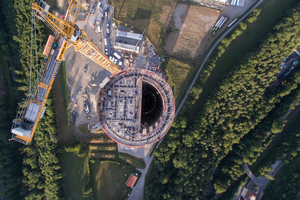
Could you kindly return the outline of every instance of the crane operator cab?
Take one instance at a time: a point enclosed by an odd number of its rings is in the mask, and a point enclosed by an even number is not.
[[[74,31],[70,39],[70,41],[75,42],[76,42],[78,38],[81,34],[81,32],[78,26],[75,24],[74,29]]]

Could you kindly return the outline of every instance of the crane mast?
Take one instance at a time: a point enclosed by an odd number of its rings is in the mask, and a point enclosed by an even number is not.
[[[40,1],[46,5],[40,6],[36,2],[32,4],[32,9],[36,11],[36,16],[42,20],[56,32],[54,37],[50,35],[43,53],[45,57],[35,84],[33,88],[34,94],[29,94],[24,103],[19,109],[15,118],[11,129],[12,137],[10,140],[13,140],[25,144],[30,143],[32,139],[38,123],[41,118],[42,118],[46,108],[45,106],[48,95],[52,87],[53,82],[58,71],[61,61],[66,49],[71,46],[74,46],[76,52],[80,52],[113,74],[115,74],[121,71],[119,67],[113,63],[91,42],[86,33],[75,24],[77,18],[82,4],[83,0],[71,0],[66,15],[65,20],[60,19],[48,11],[50,7],[45,2]]]

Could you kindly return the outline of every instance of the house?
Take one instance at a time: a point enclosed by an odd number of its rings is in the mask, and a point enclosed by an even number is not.
[[[247,189],[248,188],[244,188],[241,194],[242,197],[246,200],[256,200],[257,194],[252,191]]]
[[[131,173],[125,184],[126,186],[132,188],[134,185],[138,177],[132,174]]]

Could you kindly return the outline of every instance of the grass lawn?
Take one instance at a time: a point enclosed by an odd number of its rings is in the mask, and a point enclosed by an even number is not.
[[[162,65],[162,70],[165,71],[167,78],[168,83],[169,83],[173,90],[176,105],[176,109],[177,108],[186,92],[194,76],[197,69],[195,65],[194,64],[182,62],[174,59],[166,58]]]
[[[88,195],[83,195],[82,192],[82,188],[87,182],[89,178],[88,159],[88,157],[78,157],[75,153],[63,152],[61,155],[61,160],[63,172],[64,190],[65,197],[70,197],[67,199],[77,200],[88,199],[86,200],[92,199],[92,192]]]
[[[274,25],[278,19],[282,17],[282,16],[288,8],[290,8],[294,1],[295,0],[286,0],[282,1],[278,0],[266,0],[257,8],[261,8],[261,12],[257,19],[254,23],[249,25],[245,32],[229,45],[222,57],[218,61],[215,67],[203,88],[203,91],[199,98],[194,105],[194,106],[189,115],[190,119],[193,119],[203,106],[207,98],[211,93],[211,92],[218,84],[222,77],[230,71],[241,57],[252,49],[258,45],[261,40]],[[288,55],[291,52],[287,52]]]
[[[75,132],[75,128],[74,125],[68,125],[68,119],[67,112],[68,112],[65,104],[64,95],[65,92],[63,87],[62,86],[62,72],[63,68],[60,68],[52,87],[53,91],[53,98],[56,115],[56,119],[58,131],[58,137],[59,141],[58,142],[59,146],[62,146],[73,143],[75,140],[73,134]]]
[[[115,7],[114,13],[114,17],[118,20],[120,20],[131,25],[133,25],[138,28],[142,31],[146,30],[145,34],[159,51],[163,52],[161,47],[163,31],[163,24],[159,21],[160,15],[163,11],[163,6],[171,6],[173,2],[177,2],[174,0],[129,0],[131,1],[125,0],[109,0],[108,3]]]
[[[91,132],[89,131],[87,126],[85,125],[81,125],[80,124],[79,129],[82,133],[91,134]]]
[[[128,190],[125,184],[126,181],[129,175],[127,172],[127,176],[124,175],[125,173],[120,165],[113,163],[104,162],[100,166],[99,162],[94,162],[96,163],[90,164],[91,171],[91,175],[93,184],[94,199],[97,200],[123,200],[125,196],[126,197]]]

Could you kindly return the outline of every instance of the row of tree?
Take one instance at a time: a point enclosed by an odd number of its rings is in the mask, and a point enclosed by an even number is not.
[[[300,148],[299,143],[300,143],[299,124],[299,113],[296,119],[296,120],[283,131],[272,145],[269,150],[264,157],[264,159],[260,161],[261,162],[255,164],[255,168],[253,169],[253,173],[257,176],[261,175],[265,175],[269,170],[271,165],[275,163],[277,160],[283,158],[281,157],[286,157],[286,159],[284,159],[284,163],[289,163],[289,159],[291,156],[294,157],[298,155],[299,155]]]
[[[0,182],[2,182],[3,186],[0,191],[0,196],[2,196],[9,200],[22,199],[20,193],[22,186],[22,157],[19,150],[22,146],[21,144],[14,142],[7,141],[11,136],[10,130],[11,126],[11,122],[15,113],[15,106],[13,101],[14,97],[9,86],[11,84],[10,75],[9,71],[8,64],[4,58],[4,52],[0,49],[0,65],[1,63],[0,73],[2,78],[0,84],[5,95],[5,96],[0,98],[0,136]],[[0,33],[3,27],[1,23],[1,12],[0,14]]]
[[[6,103],[8,114],[0,117],[6,117],[7,122],[4,129],[7,131],[3,135],[3,151],[1,151],[1,175],[0,179],[4,184],[3,193],[4,199],[63,199],[62,190],[62,174],[60,168],[60,161],[57,154],[58,147],[57,142],[57,132],[55,118],[55,113],[51,97],[47,102],[47,108],[43,118],[40,122],[36,130],[32,143],[26,147],[14,142],[7,143],[7,138],[11,135],[10,131],[11,119],[15,114],[15,104],[9,106],[7,101]],[[32,0],[20,0],[16,1],[4,0],[1,3],[0,23],[1,43],[1,47],[5,53],[6,58],[11,64],[10,70],[12,71],[14,83],[13,93],[21,106],[29,91],[31,85],[31,88],[36,80],[38,68],[40,68],[43,61],[42,51],[46,42],[45,28],[41,21],[37,19],[32,20],[35,15],[31,11]]]
[[[62,179],[62,175],[59,157],[58,156],[58,144],[55,113],[53,102],[52,98],[48,98],[46,106],[47,106],[46,111],[35,132],[34,139],[29,145],[24,146],[22,153],[24,154],[23,163],[23,173],[24,177],[22,181],[26,188],[29,192],[24,193],[24,194],[28,200],[33,199],[50,199],[48,200],[62,199],[63,197],[62,188],[63,184]]]
[[[22,146],[21,144],[14,142],[9,142],[8,140],[11,136],[10,129],[12,120],[15,114],[15,98],[14,94],[12,90],[12,84],[9,67],[12,63],[7,61],[11,61],[10,57],[11,53],[12,46],[10,38],[8,34],[8,29],[5,22],[6,18],[2,10],[3,2],[0,2],[1,7],[0,12],[0,55],[0,69],[1,79],[0,83],[1,87],[1,92],[3,92],[0,99],[0,142],[0,182],[4,183],[0,191],[0,196],[4,197],[4,198],[9,200],[22,199],[20,193],[22,186],[22,157],[19,150]]]
[[[283,140],[276,144],[274,148],[270,149],[275,151],[273,156],[268,156],[266,161],[259,167],[266,168],[266,166],[272,162],[274,155],[274,159],[278,159],[282,155],[286,156],[284,160],[285,165],[282,170],[280,174],[281,179],[275,181],[275,183],[271,182],[264,191],[264,199],[296,199],[296,197],[299,193],[300,187],[300,178],[299,180],[300,173],[300,169],[298,165],[300,157],[300,149],[299,145],[300,141],[300,116],[299,113],[296,119],[292,122],[291,126],[282,132],[283,136],[279,139]],[[269,159],[272,158],[272,160]]]
[[[284,90],[288,89],[290,94],[285,96],[278,100],[279,102],[275,104],[275,106],[269,114],[246,135],[240,140],[238,144],[233,145],[232,149],[221,161],[218,167],[219,171],[220,170],[218,174],[214,176],[213,183],[217,193],[225,191],[227,187],[232,181],[237,179],[244,173],[244,169],[242,164],[245,162],[251,165],[255,162],[260,153],[266,149],[266,148],[272,140],[276,133],[280,133],[282,131],[284,124],[284,120],[281,119],[287,114],[289,110],[300,97],[300,89],[295,89],[291,91],[287,88],[285,86],[287,85],[282,85],[276,88],[276,92],[280,94]],[[290,84],[296,77],[298,80],[297,87],[300,82],[300,71],[291,76],[287,80]]]
[[[37,70],[41,65],[43,61],[44,56],[42,55],[42,51],[45,45],[46,38],[45,31],[45,27],[41,20],[35,19],[36,29],[32,25],[32,17],[35,16],[32,12],[31,6],[33,1],[29,0],[20,0],[16,1],[6,0],[1,1],[2,5],[2,11],[5,18],[5,23],[7,30],[7,40],[5,43],[6,52],[9,60],[13,63],[13,67],[11,69],[13,72],[13,78],[16,83],[15,86],[15,92],[17,96],[18,102],[23,102],[29,92],[30,80],[31,78],[31,86],[35,83],[36,79]],[[34,51],[37,49],[37,52]],[[33,49],[31,52],[31,48]]]
[[[190,93],[182,109],[183,111],[187,111],[191,109],[192,106],[196,101],[199,97],[199,96],[202,92],[203,86],[207,80],[216,65],[216,64],[218,60],[223,54],[225,52],[225,48],[229,46],[232,41],[234,40],[246,30],[247,26],[255,21],[259,15],[261,11],[260,9],[254,9],[247,18],[244,19],[239,25],[234,28],[232,32],[222,39],[221,40],[219,44],[215,49],[205,64],[199,75],[196,82],[190,91]]]
[[[190,126],[186,127],[185,115],[175,121],[164,142],[156,152],[154,161],[155,173],[146,188],[146,199],[203,199],[207,190],[207,182],[211,180],[213,176],[212,174],[220,162],[232,149],[234,144],[236,144],[268,115],[278,101],[280,95],[267,88],[276,79],[276,75],[279,71],[278,66],[285,57],[287,52],[291,52],[300,40],[297,35],[300,31],[298,27],[300,10],[300,4],[297,4],[292,11],[288,12],[287,16],[278,23],[269,33],[261,44],[255,49],[243,57],[230,73],[228,73],[207,99],[203,108],[196,117]],[[221,193],[220,188],[214,188]],[[228,182],[222,184],[228,185]]]

